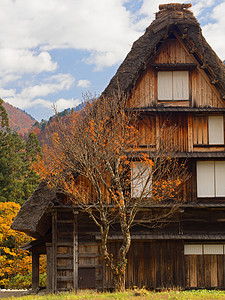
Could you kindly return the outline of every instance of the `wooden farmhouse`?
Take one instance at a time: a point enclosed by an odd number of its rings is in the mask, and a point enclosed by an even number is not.
[[[156,145],[155,138],[164,120],[168,120],[179,127],[176,137],[176,142],[179,149],[177,156],[181,159],[186,159],[191,176],[187,182],[183,191],[183,204],[171,222],[165,227],[149,229],[137,228],[131,232],[132,240],[131,247],[128,253],[128,261],[126,279],[126,287],[138,286],[153,289],[176,287],[185,288],[225,288],[225,150],[224,127],[225,105],[225,66],[203,37],[200,26],[187,4],[161,4],[155,19],[147,29],[144,35],[138,39],[103,93],[107,95],[118,88],[118,83],[121,90],[129,96],[128,107],[139,110],[141,116],[140,129],[143,133],[141,144],[142,150],[150,142],[153,150]],[[23,248],[32,251],[32,281],[33,289],[37,289],[39,282],[39,256],[43,254],[47,255],[47,291],[52,292],[81,288],[107,289],[113,286],[112,277],[100,256],[100,234],[86,214],[69,205],[64,205],[56,190],[51,190],[42,182],[33,194],[23,205],[12,225],[13,229],[24,232],[36,239]],[[122,235],[115,230],[109,237],[109,244],[112,251],[118,247]],[[154,205],[152,210],[161,208]]]

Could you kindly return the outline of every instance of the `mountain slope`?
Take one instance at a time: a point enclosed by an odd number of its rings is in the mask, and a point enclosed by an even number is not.
[[[10,128],[12,131],[16,131],[20,134],[23,135],[28,133],[36,121],[34,118],[25,112],[5,102],[3,104],[7,112],[9,118],[9,122]]]

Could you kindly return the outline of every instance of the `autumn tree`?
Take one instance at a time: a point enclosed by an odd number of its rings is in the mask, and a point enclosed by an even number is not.
[[[102,256],[112,272],[115,284],[115,290],[125,290],[125,276],[128,252],[131,244],[131,227],[137,222],[154,226],[164,219],[168,220],[180,204],[180,194],[183,184],[188,177],[184,164],[178,166],[178,160],[176,156],[176,146],[173,142],[173,136],[176,131],[175,126],[170,126],[168,131],[164,125],[155,140],[156,147],[152,150],[148,146],[143,150],[139,147],[140,133],[138,126],[140,119],[138,114],[131,110],[126,109],[126,97],[114,96],[110,98],[100,98],[87,103],[80,113],[74,112],[69,115],[65,122],[56,116],[54,124],[55,131],[51,136],[51,146],[44,151],[45,159],[45,164],[38,164],[39,170],[51,186],[56,186],[64,193],[83,211],[87,213],[100,230],[101,239]],[[109,232],[115,224],[119,225],[123,238],[122,242],[117,254],[113,256],[110,252],[107,244]],[[156,203],[161,203],[165,204],[158,215],[143,217],[140,211]]]

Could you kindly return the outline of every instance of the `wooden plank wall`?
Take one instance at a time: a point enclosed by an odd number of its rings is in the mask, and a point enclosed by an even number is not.
[[[215,255],[209,254],[211,255],[185,255],[185,283],[186,281],[185,287],[189,287],[192,288],[196,287],[203,288],[211,288],[215,287],[224,288],[225,282],[225,259],[224,255]]]
[[[171,132],[176,127],[172,135],[172,142],[176,145],[177,151],[183,152],[188,151],[188,119],[187,114],[169,113],[163,113],[155,116],[153,115],[141,115],[139,122],[140,139],[139,146],[156,146],[157,140],[158,138],[158,145],[160,148],[160,142],[165,143],[167,140],[168,136]]]
[[[177,39],[173,38],[171,38],[164,42],[160,48],[158,53],[155,58],[154,62],[158,64],[163,63],[173,64],[184,63],[194,63],[195,61],[187,51],[185,48],[185,46],[180,43]]]
[[[225,107],[224,103],[215,87],[210,82],[204,70],[198,66],[197,68],[190,70],[189,82],[190,96],[190,101],[167,101],[165,102],[161,101],[159,102],[165,106],[182,106],[205,107]],[[151,66],[146,69],[140,77],[128,102],[128,107],[135,107],[140,108],[149,107],[157,105],[157,71]],[[184,44],[176,39],[169,39],[161,45],[153,62],[151,63],[160,64],[179,64],[197,63],[194,57],[188,51]]]
[[[140,138],[139,145],[141,146],[145,145],[151,146],[155,146],[156,142],[156,117],[153,115],[142,115],[139,120],[138,127]]]
[[[210,82],[208,78],[202,69],[198,68],[191,72],[191,91],[192,105],[190,106],[197,107],[224,107],[224,105],[219,94],[215,88]]]
[[[167,130],[173,130],[175,126],[175,130],[172,135],[173,142],[177,151],[181,152],[185,152],[188,151],[188,122],[187,113],[186,115],[181,113],[169,113],[167,114],[163,113],[165,114],[160,114],[158,115],[159,123],[159,135],[161,130],[163,127],[166,135],[167,137],[169,133]],[[163,137],[162,138],[162,142],[164,142]]]
[[[196,145],[207,145],[208,143],[208,116],[206,115],[193,115],[193,144]]]
[[[151,68],[149,68],[140,79],[131,97],[128,102],[128,107],[144,107],[155,106],[157,102],[157,88],[156,90],[157,84],[157,75],[155,71]]]
[[[128,263],[126,277],[126,287],[131,288],[135,286],[142,288],[143,286],[153,289],[169,287],[180,287],[184,285],[184,264],[182,252],[183,250],[183,243],[180,241],[165,241],[133,242],[128,255]],[[106,287],[111,288],[113,285],[112,275],[107,268],[106,277]],[[118,250],[119,242],[110,242],[110,250],[114,253]]]

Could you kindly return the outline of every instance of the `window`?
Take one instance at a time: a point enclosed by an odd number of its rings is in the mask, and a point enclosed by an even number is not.
[[[200,197],[224,197],[225,195],[225,161],[200,161],[198,162],[197,163],[197,196]]]
[[[223,116],[209,116],[208,119],[208,124],[209,140],[209,144],[211,145],[215,145],[224,144],[224,120]]]
[[[187,71],[159,71],[158,74],[158,100],[189,100],[189,72]]]
[[[152,183],[151,172],[151,168],[144,163],[142,162],[133,162],[131,166],[131,197],[140,197],[143,190],[145,187],[144,193],[144,197],[148,197],[151,195]]]
[[[225,245],[221,244],[208,244],[204,245],[200,244],[185,244],[184,247],[184,255],[212,255],[225,254]]]

